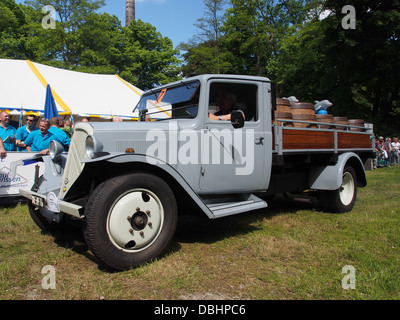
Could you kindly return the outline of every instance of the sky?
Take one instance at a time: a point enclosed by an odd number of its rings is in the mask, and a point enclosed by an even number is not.
[[[182,42],[187,42],[196,34],[198,29],[194,25],[198,19],[203,17],[206,10],[203,0],[136,0],[136,19],[149,23],[155,27],[163,36],[171,39],[175,48]],[[112,15],[116,15],[120,20],[123,26],[125,26],[125,0],[106,0],[106,6],[100,9],[100,12],[106,12]],[[16,0],[17,3],[24,3],[24,0]]]
[[[136,19],[149,23],[155,27],[162,35],[171,39],[175,48],[180,42],[187,42],[196,34],[197,29],[194,25],[199,18],[203,17],[206,9],[203,0],[136,0]],[[123,26],[125,26],[125,0],[106,0],[106,6],[100,10],[118,16],[121,21]]]

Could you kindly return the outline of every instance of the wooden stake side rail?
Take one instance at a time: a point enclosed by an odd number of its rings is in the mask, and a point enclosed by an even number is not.
[[[273,141],[273,153],[282,154],[301,152],[332,152],[336,153],[348,151],[361,152],[374,152],[374,137],[371,129],[367,128],[362,128],[363,132],[349,130],[355,127],[343,125],[336,129],[305,128],[287,127],[280,125],[273,125],[272,135]],[[314,122],[313,124],[319,124]]]

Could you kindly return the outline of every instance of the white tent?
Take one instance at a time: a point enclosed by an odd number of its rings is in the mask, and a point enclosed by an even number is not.
[[[134,119],[133,110],[140,98],[143,91],[115,75],[106,75],[90,74],[59,69],[25,60],[0,59],[0,110],[7,110],[13,115],[19,115],[32,112],[43,116],[47,83],[51,86],[54,98],[60,115],[69,115],[83,117],[110,119],[117,116],[127,119]]]

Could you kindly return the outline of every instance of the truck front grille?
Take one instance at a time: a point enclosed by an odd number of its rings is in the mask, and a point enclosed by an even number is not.
[[[59,198],[62,199],[64,198],[68,191],[82,172],[84,165],[81,160],[86,157],[85,145],[86,139],[88,135],[93,133],[93,128],[87,124],[83,124],[79,123],[75,128],[71,142],[63,177],[62,186],[60,190]]]

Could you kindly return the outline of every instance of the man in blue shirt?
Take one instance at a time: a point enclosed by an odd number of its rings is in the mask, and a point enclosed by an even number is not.
[[[50,132],[56,136],[64,148],[65,152],[69,150],[70,143],[70,139],[66,133],[67,132],[65,132],[59,128],[59,119],[58,117],[54,117],[50,119],[50,123],[51,127],[50,126],[49,132]]]
[[[32,114],[33,115],[27,115],[27,124],[17,129],[16,136],[16,141],[17,151],[25,151],[26,153],[26,147],[24,143],[25,140],[31,132],[38,130],[40,129],[36,127],[36,125],[38,118],[37,116]]]
[[[25,140],[25,144],[27,152],[39,152],[39,150],[41,154],[49,154],[49,148],[51,140],[56,140],[61,143],[58,138],[49,131],[50,125],[50,121],[44,117],[40,122],[39,126],[39,130],[31,132]]]
[[[7,153],[4,147],[4,145],[2,140],[0,137],[0,158],[2,159],[6,157],[7,155]]]
[[[17,131],[14,127],[10,125],[10,115],[7,111],[2,111],[0,114],[0,137],[3,141],[4,147],[6,151],[15,151],[15,139],[16,131]]]

